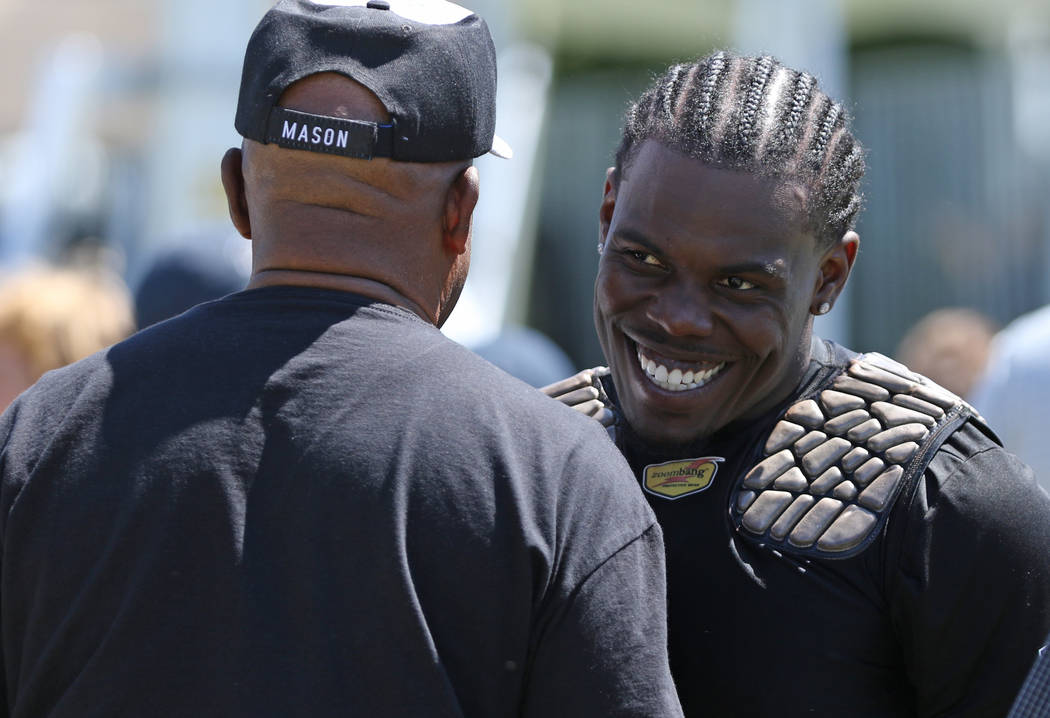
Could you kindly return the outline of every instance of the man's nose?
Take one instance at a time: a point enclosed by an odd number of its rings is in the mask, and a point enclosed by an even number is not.
[[[648,307],[646,313],[648,318],[657,324],[670,336],[682,337],[689,336],[709,336],[713,330],[714,323],[711,299],[703,289],[692,285],[666,287]]]

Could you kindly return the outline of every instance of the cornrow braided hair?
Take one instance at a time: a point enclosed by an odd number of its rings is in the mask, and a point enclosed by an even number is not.
[[[757,61],[754,72],[749,81],[747,90],[743,100],[743,106],[738,118],[736,136],[737,142],[735,146],[742,155],[746,156],[752,152],[753,139],[755,134],[755,127],[765,94],[766,88],[776,61],[769,57],[762,57]]]
[[[831,245],[854,227],[862,202],[859,186],[865,169],[863,148],[850,132],[848,115],[842,106],[823,93],[812,75],[785,67],[772,57],[746,57],[719,51],[692,63],[674,65],[660,77],[628,108],[622,139],[616,157],[616,180],[624,175],[636,151],[646,139],[654,139],[675,150],[718,167],[750,171],[795,182],[807,191],[810,226],[822,242]]]

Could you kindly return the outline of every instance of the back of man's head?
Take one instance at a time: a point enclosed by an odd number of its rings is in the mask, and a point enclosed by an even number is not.
[[[417,3],[410,0],[345,0],[335,3],[282,0],[260,22],[247,47],[236,121],[237,130],[245,137],[243,151],[231,150],[223,161],[223,177],[235,226],[253,242],[253,287],[269,284],[312,284],[348,289],[406,306],[439,325],[455,305],[469,262],[471,216],[479,193],[474,158],[487,152],[508,156],[506,145],[495,136],[495,52],[484,20],[467,10],[448,2]]]

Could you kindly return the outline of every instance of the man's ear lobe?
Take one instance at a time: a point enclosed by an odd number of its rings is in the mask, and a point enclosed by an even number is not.
[[[247,239],[252,239],[251,226],[245,190],[245,184],[242,165],[243,159],[242,149],[237,148],[230,148],[223,157],[221,164],[221,175],[223,187],[227,198],[231,220],[238,232]]]
[[[472,217],[479,198],[479,175],[476,167],[468,166],[453,181],[446,195],[443,219],[443,239],[446,249],[456,254],[463,254],[466,250],[471,229]]]
[[[845,234],[841,240],[825,252],[820,265],[820,275],[812,303],[811,312],[818,315],[827,313],[834,304],[844,287],[856,258],[859,247],[859,237],[856,232],[850,231]]]
[[[604,246],[611,223],[615,208],[617,179],[615,167],[607,168],[602,200],[599,211],[599,247]]]

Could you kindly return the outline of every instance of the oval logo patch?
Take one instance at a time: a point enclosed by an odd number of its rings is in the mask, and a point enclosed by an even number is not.
[[[718,462],[725,461],[724,457],[706,457],[667,462],[645,466],[643,487],[647,492],[672,500],[703,491],[711,485],[718,468]]]

